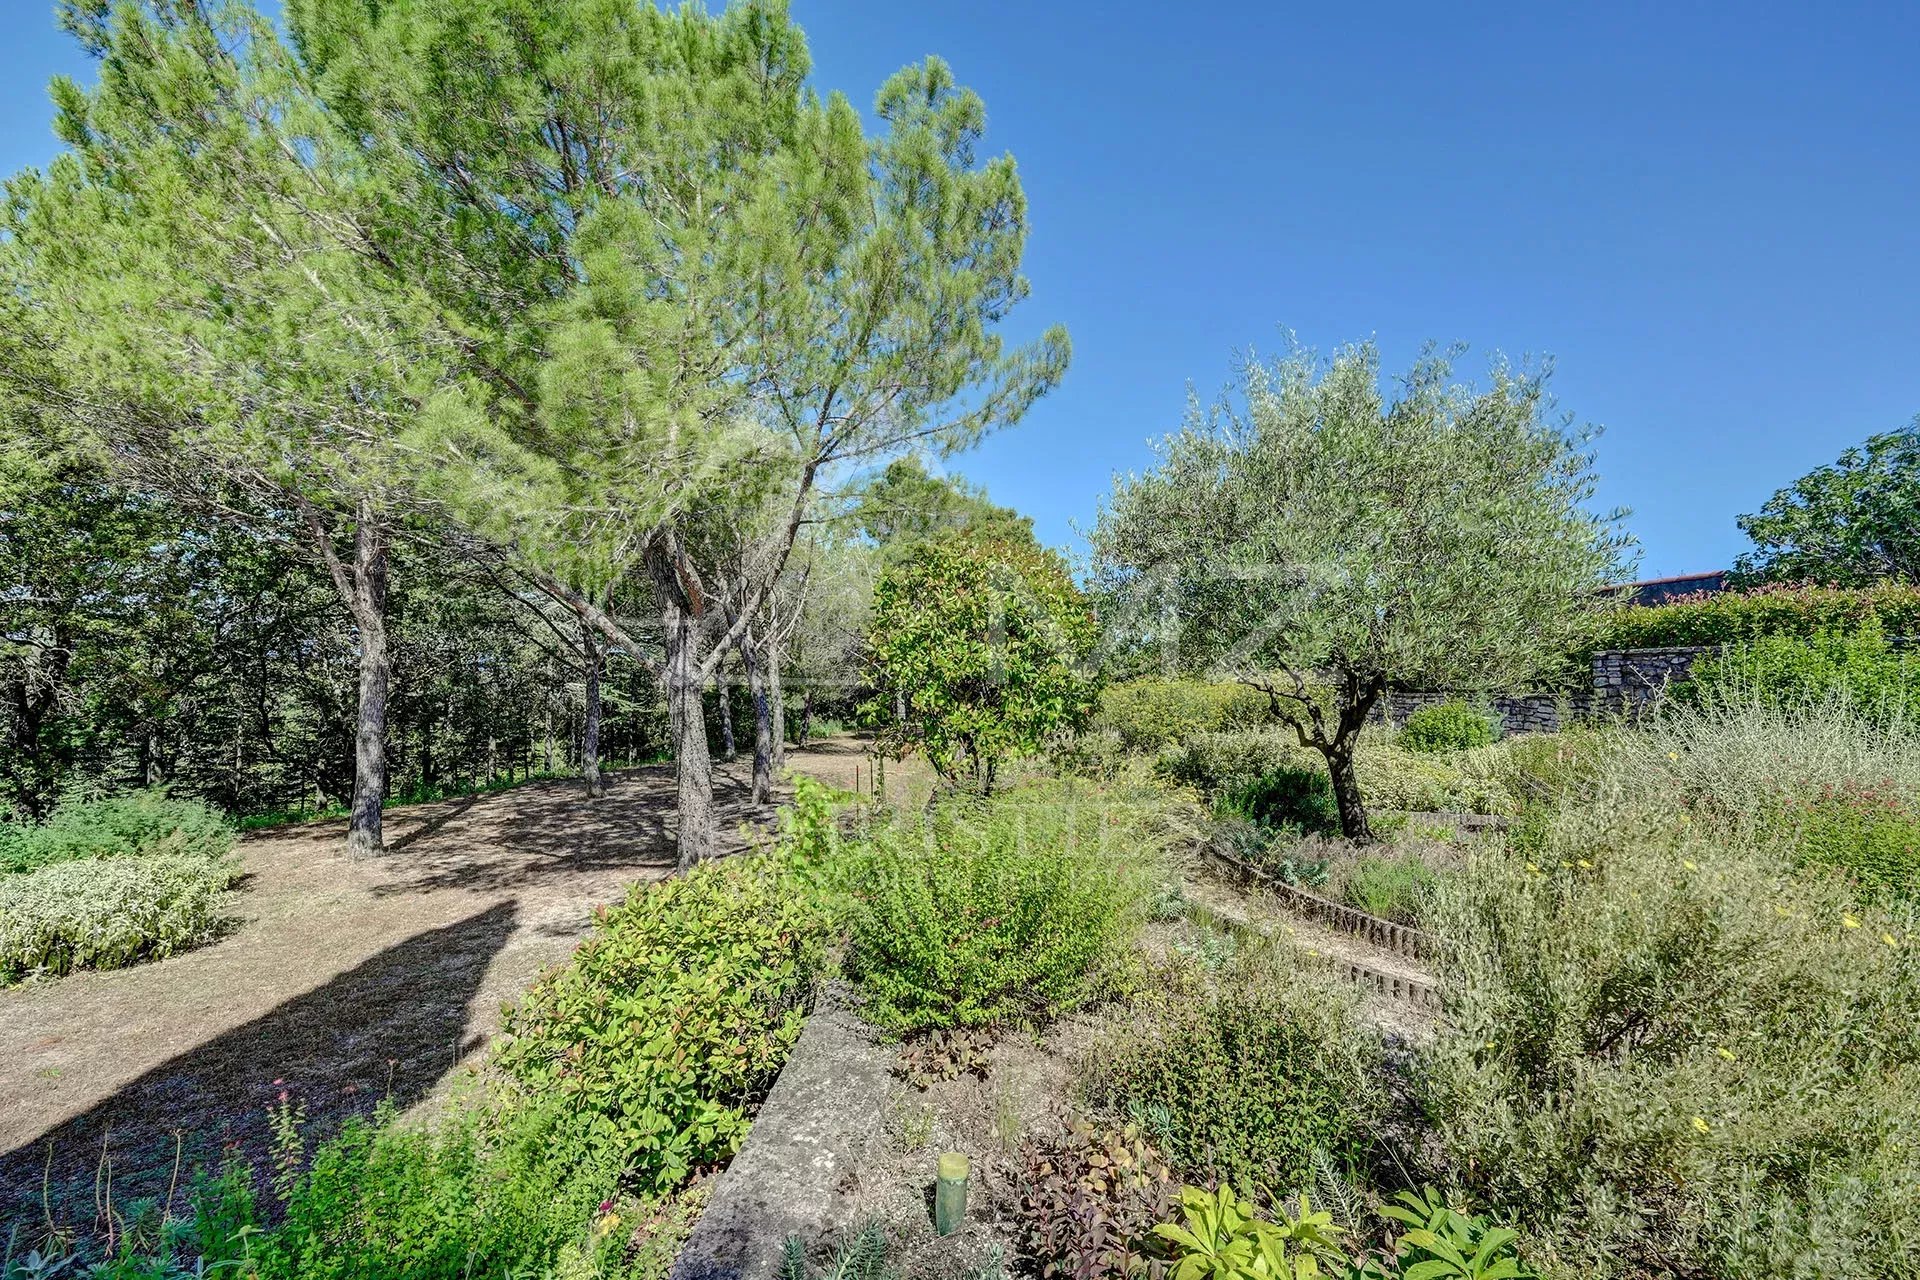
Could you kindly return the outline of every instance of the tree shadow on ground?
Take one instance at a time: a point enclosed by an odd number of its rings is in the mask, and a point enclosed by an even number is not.
[[[98,1226],[102,1181],[110,1176],[112,1205],[121,1213],[134,1198],[167,1196],[178,1157],[182,1193],[196,1164],[212,1168],[230,1148],[264,1168],[270,1135],[267,1110],[284,1093],[307,1113],[303,1132],[309,1145],[332,1134],[352,1115],[369,1112],[384,1097],[404,1108],[423,1097],[476,1046],[464,1042],[470,1002],[516,926],[517,904],[507,900],[451,924],[416,934],[254,1020],[157,1066],[84,1113],[0,1156],[0,1240],[16,1226],[25,1241],[52,1222],[85,1230]]]
[[[458,890],[478,893],[533,892],[542,880],[604,871],[620,874],[623,881],[655,879],[675,866],[673,814],[674,784],[671,766],[644,766],[609,775],[607,795],[590,799],[578,781],[537,782],[514,790],[511,803],[484,804],[427,818],[435,839],[407,858],[394,861],[395,878],[372,888],[376,897]],[[750,766],[730,765],[713,770],[716,816],[723,854],[745,846],[739,832],[741,824],[771,822],[773,809],[750,804]],[[419,837],[411,830],[391,843],[389,852],[400,850]]]

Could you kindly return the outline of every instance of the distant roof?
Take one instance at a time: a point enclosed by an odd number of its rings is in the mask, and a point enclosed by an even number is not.
[[[1624,594],[1631,604],[1644,606],[1661,604],[1682,596],[1713,594],[1727,589],[1727,569],[1643,580],[1607,587],[1607,594]]]

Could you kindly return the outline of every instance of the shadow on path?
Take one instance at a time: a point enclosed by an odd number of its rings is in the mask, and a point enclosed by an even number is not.
[[[183,1190],[195,1164],[214,1165],[229,1146],[260,1163],[268,1148],[268,1109],[284,1090],[308,1115],[303,1132],[309,1145],[334,1133],[349,1116],[369,1111],[385,1096],[403,1107],[420,1099],[475,1046],[463,1044],[470,1002],[515,926],[518,904],[507,900],[443,927],[419,932],[258,1018],[160,1064],[83,1113],[0,1156],[0,1239],[16,1224],[26,1240],[42,1225],[43,1186],[58,1224],[84,1227],[96,1217],[99,1175],[110,1171],[113,1204],[123,1212],[133,1198],[166,1196],[179,1136]]]

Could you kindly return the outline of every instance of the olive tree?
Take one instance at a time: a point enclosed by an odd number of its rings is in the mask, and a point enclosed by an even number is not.
[[[1096,574],[1118,633],[1157,649],[1169,665],[1250,685],[1328,763],[1345,835],[1361,842],[1372,837],[1352,762],[1356,736],[1388,687],[1503,689],[1540,675],[1589,623],[1599,588],[1615,577],[1627,544],[1611,517],[1590,511],[1595,482],[1586,434],[1551,419],[1545,375],[1496,362],[1484,390],[1452,383],[1450,356],[1430,351],[1385,395],[1374,345],[1343,348],[1325,363],[1298,348],[1272,364],[1249,358],[1232,390],[1209,410],[1193,404],[1183,427],[1160,442],[1158,464],[1145,474],[1117,479],[1091,535]]]

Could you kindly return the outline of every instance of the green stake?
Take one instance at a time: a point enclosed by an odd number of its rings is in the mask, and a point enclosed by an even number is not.
[[[968,1157],[962,1153],[951,1152],[940,1155],[934,1202],[934,1217],[936,1234],[943,1236],[958,1230],[963,1225],[966,1211],[967,1187],[970,1166]]]

